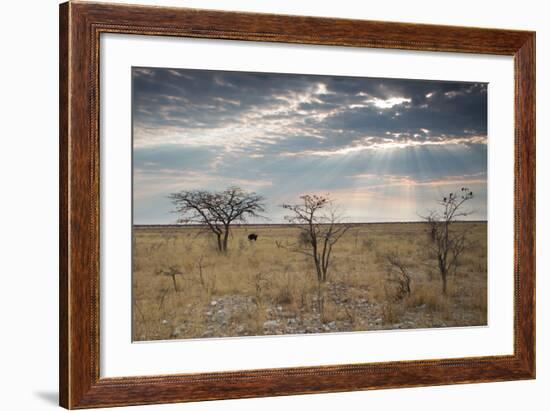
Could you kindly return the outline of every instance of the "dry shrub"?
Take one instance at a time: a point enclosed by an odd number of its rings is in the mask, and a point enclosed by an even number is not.
[[[297,237],[297,241],[299,245],[304,246],[311,244],[311,238],[307,231],[300,231]]]
[[[404,312],[404,308],[402,302],[397,302],[387,301],[382,304],[382,317],[384,324],[392,324],[399,323]]]
[[[287,285],[283,285],[285,286],[280,287],[277,292],[275,298],[275,302],[276,304],[285,305],[290,305],[293,301],[293,294],[290,289],[291,288]]]
[[[441,293],[441,286],[438,282],[428,281],[424,281],[416,284],[414,291],[406,300],[407,305],[414,308],[421,307],[425,307],[431,311],[437,311],[442,309],[445,305],[448,299]]]
[[[321,321],[325,324],[335,321],[341,318],[340,307],[329,300],[325,298],[323,304],[323,308],[321,314]]]

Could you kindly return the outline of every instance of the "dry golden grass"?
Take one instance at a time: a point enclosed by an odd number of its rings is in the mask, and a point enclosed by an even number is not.
[[[448,295],[441,294],[441,281],[429,249],[429,241],[424,223],[395,224],[366,224],[354,226],[335,246],[327,284],[317,284],[312,259],[279,246],[296,241],[299,230],[291,226],[242,226],[233,228],[227,255],[218,253],[213,238],[194,227],[136,227],[134,231],[133,292],[133,339],[138,340],[345,331],[382,329],[485,325],[487,321],[486,223],[456,223],[457,230],[467,228],[469,246],[463,255],[457,273],[449,278]],[[411,295],[398,300],[394,282],[389,281],[386,254],[397,253],[411,274]],[[249,232],[259,235],[257,242],[247,240]],[[175,275],[176,291],[170,270],[180,273]]]

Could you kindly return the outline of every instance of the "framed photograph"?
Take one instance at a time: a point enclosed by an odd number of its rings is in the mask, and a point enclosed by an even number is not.
[[[535,32],[198,10],[193,9],[70,2],[60,5],[60,405],[69,409],[528,379],[535,378]]]

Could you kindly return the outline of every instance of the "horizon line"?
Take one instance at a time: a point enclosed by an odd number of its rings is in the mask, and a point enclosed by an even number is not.
[[[410,224],[427,223],[427,221],[421,220],[405,220],[403,221],[384,221],[362,222],[341,222],[335,224],[367,225],[368,224]],[[138,223],[140,224],[133,223],[132,226],[137,227],[187,227],[202,227],[206,224],[188,224],[166,223]],[[304,224],[288,223],[236,223],[230,225],[235,226],[283,226],[302,225]],[[487,223],[488,219],[476,219],[474,220],[457,220],[452,223]],[[331,224],[329,223],[318,223],[321,225]]]

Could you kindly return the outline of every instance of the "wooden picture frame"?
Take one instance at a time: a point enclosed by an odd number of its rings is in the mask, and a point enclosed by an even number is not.
[[[68,2],[60,5],[60,335],[60,405],[67,408],[84,408],[329,392],[528,379],[535,378],[535,32],[337,19],[226,12],[176,8]],[[405,361],[377,363],[169,375],[148,377],[100,378],[99,365],[99,246],[100,242],[99,199],[99,54],[101,33],[123,33],[127,34],[277,42],[445,52],[477,53],[513,56],[515,76],[515,138],[514,341],[514,355],[451,359]]]

